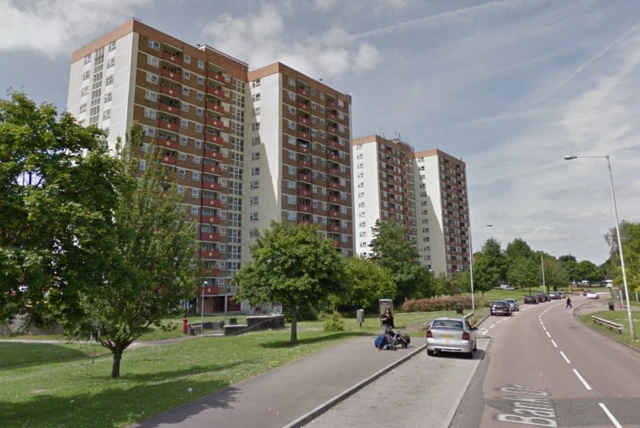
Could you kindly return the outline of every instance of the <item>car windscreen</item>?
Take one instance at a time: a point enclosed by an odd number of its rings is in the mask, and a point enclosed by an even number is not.
[[[432,324],[431,328],[447,328],[462,329],[463,325],[462,321],[452,320],[435,320]]]
[[[515,303],[515,300],[513,299],[505,299],[505,302],[508,303]]]
[[[494,302],[494,306],[506,306],[506,303],[504,302]]]

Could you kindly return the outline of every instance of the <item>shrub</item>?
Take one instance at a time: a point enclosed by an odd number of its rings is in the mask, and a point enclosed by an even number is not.
[[[472,304],[471,297],[457,295],[455,296],[445,296],[423,299],[416,299],[406,300],[401,307],[402,312],[422,312],[445,311],[451,311],[455,310],[458,304],[462,304],[464,309],[472,309]],[[482,299],[476,299],[475,304],[476,308],[485,306],[486,302]]]
[[[344,326],[344,320],[341,314],[334,312],[330,317],[326,318],[323,324],[324,328],[324,331],[344,331],[345,327]]]

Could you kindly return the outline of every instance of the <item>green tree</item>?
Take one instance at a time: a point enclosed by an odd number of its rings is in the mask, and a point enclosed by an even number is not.
[[[124,173],[129,179],[126,186],[120,186],[118,200],[112,212],[115,226],[107,236],[96,242],[89,242],[87,246],[103,264],[94,273],[96,286],[83,288],[80,294],[80,307],[82,311],[82,321],[75,324],[75,334],[83,334],[98,329],[97,341],[113,353],[112,378],[119,378],[123,351],[152,325],[162,327],[161,321],[182,311],[181,300],[192,298],[196,294],[200,265],[194,261],[195,222],[188,222],[181,203],[183,198],[178,192],[174,174],[154,158],[150,150],[142,160],[135,155],[140,152],[143,135],[142,128],[137,124],[131,130],[127,145],[120,155]]]
[[[550,255],[543,253],[544,263],[544,267],[545,283],[549,290],[552,288],[555,290],[560,287],[566,287],[570,282],[568,273],[563,263],[554,257]]]
[[[357,308],[368,309],[376,306],[379,298],[393,298],[396,294],[396,290],[391,273],[369,259],[357,257],[349,257],[345,263],[345,280],[344,291],[338,297],[337,303],[341,307],[352,309]]]
[[[568,254],[559,257],[559,260],[564,263],[571,262],[576,262],[577,264],[577,260],[575,256]]]
[[[509,284],[515,287],[525,288],[529,287],[529,291],[531,294],[531,287],[539,284],[540,278],[540,266],[530,257],[520,257],[509,264],[508,275],[507,274]]]
[[[575,277],[571,275],[571,270],[567,269],[569,273],[570,279],[586,279],[593,283],[602,281],[604,278],[600,269],[593,263],[587,260],[583,260],[576,264],[575,269],[576,275]]]
[[[482,295],[486,292],[499,285],[501,277],[501,269],[499,265],[495,263],[495,260],[483,253],[477,253],[474,257],[474,292],[480,291]]]
[[[481,248],[481,253],[488,258],[487,259],[493,268],[497,269],[499,278],[498,277],[498,282],[502,280],[506,280],[508,267],[507,266],[507,261],[501,247],[500,243],[497,239],[493,238],[489,238]]]
[[[640,223],[636,223],[625,221],[620,222],[620,233],[622,241],[625,260],[625,266],[629,290],[640,290]],[[611,228],[609,232],[605,235],[605,239],[608,243],[610,247],[609,271],[613,274],[610,278],[619,286],[622,286],[623,280],[618,247],[617,236],[615,228]]]
[[[58,114],[54,105],[44,103],[38,106],[22,92],[11,92],[9,101],[0,101],[0,272],[0,323],[12,318],[20,311],[28,310],[35,320],[51,319],[50,314],[57,308],[65,308],[69,316],[77,314],[78,294],[80,289],[100,282],[94,275],[100,269],[100,255],[93,252],[91,243],[99,240],[113,225],[112,208],[117,202],[117,188],[122,180],[120,162],[109,155],[103,132],[94,127],[81,127],[69,113]]]
[[[530,258],[534,257],[534,252],[527,243],[527,242],[519,238],[517,238],[510,242],[507,246],[504,252],[507,264],[515,263],[519,258]]]
[[[291,317],[291,326],[290,343],[297,344],[297,315],[300,308],[327,300],[329,296],[342,293],[344,286],[344,257],[338,253],[334,241],[321,237],[317,227],[310,225],[294,225],[272,221],[271,228],[258,233],[257,241],[251,248],[252,262],[246,263],[234,276],[233,281],[239,285],[238,299],[246,300],[253,305],[259,305],[267,303],[279,303],[289,310]]]

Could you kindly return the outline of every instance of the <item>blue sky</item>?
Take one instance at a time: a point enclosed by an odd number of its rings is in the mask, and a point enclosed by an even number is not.
[[[65,106],[71,52],[134,16],[146,23],[190,43],[206,43],[259,67],[279,60],[354,96],[353,137],[376,133],[393,136],[396,130],[418,150],[436,147],[467,161],[473,232],[475,247],[492,235],[504,243],[521,236],[534,247],[559,255],[567,253],[601,264],[609,253],[603,235],[614,222],[605,160],[587,159],[565,162],[563,155],[611,155],[621,219],[640,221],[640,123],[633,118],[639,108],[640,70],[640,2],[629,0],[346,0],[59,0],[0,0],[4,24],[0,29],[0,87],[23,88],[32,98]]]

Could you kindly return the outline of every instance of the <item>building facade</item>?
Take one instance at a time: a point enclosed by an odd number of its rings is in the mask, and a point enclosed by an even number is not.
[[[160,161],[177,169],[179,190],[184,196],[184,208],[198,224],[197,240],[204,265],[203,286],[198,293],[204,296],[205,313],[241,310],[240,303],[230,298],[238,291],[229,283],[232,276],[250,256],[249,249],[255,230],[267,227],[272,219],[323,224],[326,236],[336,239],[338,249],[347,255],[352,253],[351,191],[349,150],[351,142],[351,98],[278,63],[250,72],[248,64],[206,45],[193,46],[150,27],[134,19],[73,53],[67,110],[85,124],[94,124],[108,131],[110,147],[115,147],[117,137],[124,138],[133,123],[141,123],[146,138],[142,151],[155,150]]]

